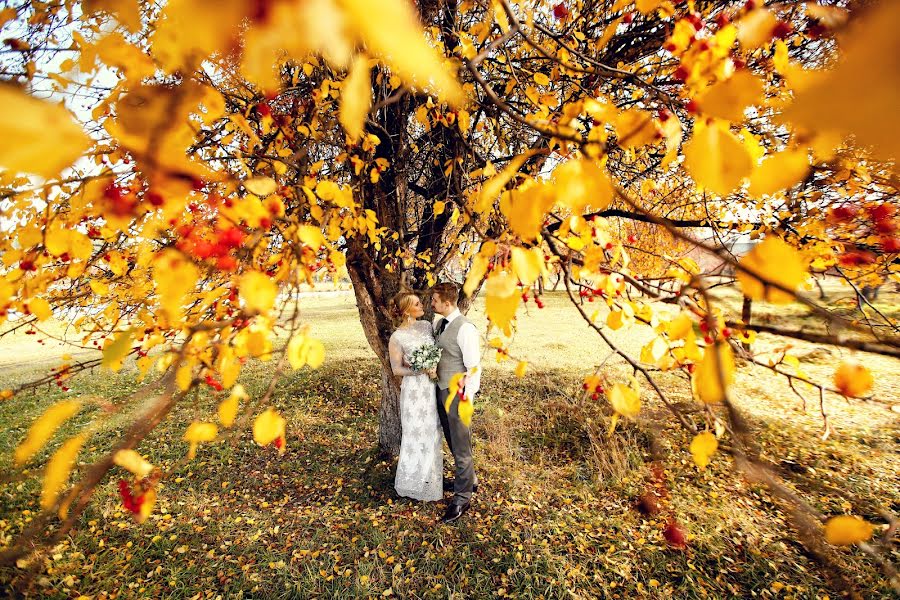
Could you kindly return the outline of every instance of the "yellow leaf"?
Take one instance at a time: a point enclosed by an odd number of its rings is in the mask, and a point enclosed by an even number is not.
[[[640,402],[638,390],[621,383],[615,383],[607,393],[608,398],[616,414],[629,418],[634,418],[640,413]]]
[[[14,452],[15,465],[20,466],[25,463],[39,451],[53,435],[60,425],[73,416],[80,410],[82,403],[77,400],[66,400],[53,405],[44,412],[30,427],[26,437],[19,445]]]
[[[550,81],[549,77],[545,74],[540,72],[534,73],[533,79],[536,84],[543,86],[549,85]]]
[[[551,186],[540,184],[534,184],[522,187],[502,193],[500,204],[501,211],[507,218],[511,230],[524,241],[529,242],[537,238],[547,214],[556,200],[556,196]]]
[[[114,16],[119,23],[124,26],[132,33],[137,33],[142,29],[140,5],[138,0],[86,0],[84,3],[84,9],[85,13],[90,14],[98,12],[105,12]]]
[[[210,442],[215,440],[218,434],[218,427],[214,424],[194,421],[188,427],[183,437],[184,441],[189,442],[189,448],[188,459],[193,460],[196,455],[196,449],[200,442]]]
[[[741,259],[739,264],[758,273],[772,283],[778,284],[790,290],[794,290],[808,278],[808,265],[804,257],[795,249],[776,237],[767,237],[763,242],[757,245]],[[765,300],[779,304],[790,303],[793,299],[792,294],[773,287],[738,268],[736,277],[744,294],[754,300]]]
[[[893,117],[900,103],[900,71],[897,67],[897,58],[900,54],[900,37],[896,32],[896,25],[900,20],[900,2],[888,1],[876,4],[848,26],[849,31],[842,44],[843,54],[836,67],[806,88],[796,93],[794,102],[785,112],[784,117],[786,121],[818,133],[832,132],[854,136],[860,146],[871,147],[875,157],[887,161],[900,159],[900,120]]]
[[[635,6],[638,11],[644,15],[646,15],[654,11],[659,7],[663,0],[635,0]]]
[[[518,171],[527,159],[535,154],[536,150],[530,150],[511,159],[501,172],[495,175],[483,184],[473,209],[476,212],[483,212],[489,209],[497,197],[506,185]]]
[[[445,403],[445,411],[449,413],[453,401],[459,393],[462,380],[466,373],[456,373],[451,378],[448,387],[448,394]]]
[[[265,176],[258,176],[245,180],[243,183],[244,188],[251,193],[260,197],[265,197],[274,193],[278,187],[276,182],[273,178]]]
[[[487,317],[493,325],[501,329],[507,337],[512,334],[511,325],[521,298],[517,292],[515,277],[505,271],[499,272],[495,271],[487,280],[485,284],[485,310]]]
[[[708,404],[718,404],[724,401],[727,389],[734,379],[735,364],[732,350],[726,342],[717,346],[707,347],[702,360],[696,367],[692,375],[692,388],[699,401]]]
[[[0,27],[2,27],[8,22],[16,18],[18,13],[16,7],[8,7],[0,10]]]
[[[141,478],[146,477],[153,471],[153,465],[143,458],[139,453],[132,449],[124,449],[116,452],[113,456],[113,463],[127,470],[133,474]]]
[[[745,145],[741,143],[733,133],[714,124],[708,125],[699,120],[695,125],[694,136],[684,147],[685,166],[692,177],[699,185],[717,194],[724,196],[729,194],[737,188],[743,178],[749,176],[753,166],[751,157]]]
[[[758,8],[751,11],[736,23],[737,29],[737,38],[743,47],[750,49],[758,48],[768,43],[771,39],[774,28],[778,21],[777,17],[770,10],[763,8]]]
[[[830,544],[840,546],[847,546],[866,541],[872,537],[874,530],[874,526],[861,518],[853,516],[842,515],[830,518],[825,525],[825,535],[826,541]]]
[[[764,100],[764,86],[761,80],[755,76],[747,69],[743,69],[736,72],[732,77],[727,80],[719,82],[710,87],[698,101],[701,112],[707,115],[735,122],[743,121],[744,110],[747,106],[758,105]]]
[[[302,225],[297,228],[297,236],[301,243],[310,247],[315,250],[317,250],[325,244],[325,238],[320,228],[309,225]]]
[[[442,201],[435,201],[432,206],[433,215],[437,216],[443,214],[445,210],[446,202]]]
[[[312,368],[319,368],[324,361],[325,350],[321,341],[309,337],[302,332],[293,336],[288,345],[287,354],[289,362],[292,368],[296,370],[307,364]]]
[[[624,148],[636,148],[662,139],[661,132],[654,118],[649,112],[638,109],[629,109],[618,116],[615,127],[618,138],[618,145]]]
[[[237,415],[240,401],[245,401],[250,398],[241,384],[237,384],[231,391],[229,397],[221,402],[217,411],[219,419],[224,428],[228,428],[232,426]]]
[[[349,72],[343,83],[341,94],[341,102],[339,114],[339,119],[346,132],[351,143],[355,143],[364,134],[365,122],[371,107],[372,95],[369,59],[364,55],[357,55],[352,64]]]
[[[770,195],[782,190],[789,189],[804,179],[809,172],[810,168],[807,150],[802,150],[787,150],[773,154],[764,159],[750,177],[749,193],[754,196]]]
[[[667,326],[666,332],[671,340],[680,340],[686,338],[689,333],[693,330],[693,320],[685,313],[680,313],[677,317],[670,322]]]
[[[15,172],[33,173],[46,178],[56,177],[62,170],[70,165],[91,146],[91,140],[73,120],[71,115],[62,105],[35,99],[12,85],[0,85],[0,136],[4,141],[0,146],[0,166]]]
[[[113,340],[108,338],[104,346],[102,356],[102,366],[117,372],[121,367],[124,359],[131,349],[131,345],[133,337],[133,328],[119,333]]]
[[[255,418],[253,426],[253,433],[255,442],[262,446],[266,446],[285,434],[285,420],[275,410],[270,407]]]
[[[39,297],[35,297],[28,301],[27,306],[30,313],[36,317],[38,321],[44,321],[52,316],[52,310],[46,299]]]
[[[369,51],[384,60],[408,85],[434,93],[441,100],[460,107],[464,101],[464,93],[455,76],[444,63],[444,58],[426,40],[418,20],[414,6],[406,0],[381,0],[375,5],[369,0],[343,0],[342,3],[353,29],[360,33]]]
[[[471,427],[471,421],[474,411],[474,406],[472,401],[469,398],[465,397],[460,399],[458,406],[458,413],[460,419],[466,427]]]
[[[870,371],[864,366],[856,363],[842,362],[836,370],[834,374],[834,382],[835,386],[843,395],[851,397],[862,397],[868,394],[871,390],[874,382]]]
[[[513,247],[511,251],[511,268],[514,274],[524,286],[529,286],[540,277],[544,269],[543,254],[542,250],[537,247],[529,249],[518,247]]]
[[[143,523],[151,513],[155,504],[157,497],[157,492],[153,487],[144,492],[142,501],[138,513],[133,517],[137,523]]]
[[[199,269],[174,249],[166,249],[159,253],[153,261],[153,277],[159,297],[160,304],[172,321],[178,321],[181,317],[184,298],[194,287],[199,277]]]
[[[226,54],[238,35],[242,21],[247,15],[250,7],[245,0],[169,0],[165,5],[151,40],[153,54],[167,71],[173,71],[197,65],[208,56],[214,53]]]
[[[278,286],[265,274],[258,271],[248,271],[242,275],[239,281],[239,294],[246,311],[252,314],[266,313],[273,308],[278,292]]]
[[[516,376],[520,378],[524,377],[527,369],[528,364],[527,361],[519,361],[516,367],[515,372]]]
[[[63,486],[68,482],[69,476],[81,447],[89,434],[80,434],[69,439],[53,454],[45,469],[40,503],[42,509],[46,510],[53,506]]]
[[[580,215],[588,205],[595,210],[604,210],[613,200],[613,187],[609,177],[603,168],[594,161],[584,158],[567,161],[553,171],[554,189],[557,204],[569,207],[574,213]]]
[[[692,441],[689,448],[695,463],[700,469],[704,469],[709,464],[711,457],[716,451],[718,447],[718,442],[714,434],[709,431],[703,431],[695,436]]]

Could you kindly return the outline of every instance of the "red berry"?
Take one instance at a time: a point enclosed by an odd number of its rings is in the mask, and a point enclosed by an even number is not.
[[[686,548],[686,535],[683,527],[673,519],[669,521],[664,530],[663,535],[668,544],[674,548],[681,549]]]
[[[628,12],[630,13],[625,14],[623,18],[623,22],[627,24],[631,24],[633,22],[634,16],[632,12]]]
[[[705,335],[704,338],[704,342],[708,345],[712,344],[713,342],[713,338],[709,335]]]
[[[699,103],[694,99],[690,99],[685,107],[686,111],[690,114],[699,114]]]
[[[897,229],[897,225],[895,220],[890,219],[883,219],[875,223],[875,230],[879,233],[884,234],[888,234],[892,233]]]
[[[722,334],[724,338],[729,338],[731,335],[731,331],[729,328],[725,328],[722,330]]]
[[[673,75],[674,79],[681,81],[685,81],[689,77],[690,73],[689,69],[684,65],[680,65],[675,71]]]
[[[840,222],[847,222],[853,219],[857,215],[857,210],[850,206],[846,205],[832,208],[830,212],[830,216],[833,221]]]
[[[877,222],[885,220],[893,216],[894,211],[893,207],[885,203],[876,206],[870,207],[868,211],[870,217],[873,221]]]
[[[148,201],[152,206],[159,207],[164,204],[164,198],[160,193],[153,191],[147,193],[146,197]]]
[[[866,251],[851,251],[842,255],[839,260],[840,263],[845,266],[859,266],[871,264],[875,261],[876,257],[873,253]]]
[[[887,253],[900,253],[900,238],[883,238],[881,241],[881,246],[883,251]]]
[[[271,115],[271,107],[266,103],[264,102],[257,105],[256,108],[257,112],[262,116],[267,116]]]
[[[793,28],[789,22],[783,21],[779,21],[775,26],[772,31],[772,37],[780,39],[785,39],[790,36],[793,32]]]
[[[242,230],[238,227],[232,227],[221,232],[218,237],[221,243],[230,248],[235,248],[239,247],[243,244],[244,234]]]
[[[213,246],[210,242],[201,239],[194,242],[191,252],[194,256],[200,259],[205,259],[210,257],[213,253]]]
[[[742,59],[737,57],[733,57],[732,60],[733,65],[735,69],[736,70],[740,70],[746,67],[746,62]]]
[[[569,11],[567,7],[564,3],[557,3],[553,8],[553,12],[555,19],[562,20],[569,16]]]
[[[723,11],[718,14],[715,21],[717,26],[720,28],[724,27],[730,23],[730,18],[728,14]]]
[[[28,260],[26,259],[19,262],[19,268],[24,271],[32,271],[36,270],[36,266],[32,260]]]

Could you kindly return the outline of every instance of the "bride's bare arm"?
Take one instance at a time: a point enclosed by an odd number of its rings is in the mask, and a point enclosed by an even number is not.
[[[406,365],[403,356],[402,350],[399,344],[392,338],[389,342],[389,355],[392,371],[395,376],[401,376],[416,375],[418,374]]]

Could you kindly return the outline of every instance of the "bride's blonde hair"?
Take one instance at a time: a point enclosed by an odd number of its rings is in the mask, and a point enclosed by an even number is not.
[[[413,303],[418,297],[415,293],[408,291],[402,291],[395,295],[392,299],[389,306],[391,318],[395,327],[400,326],[403,322],[406,315]]]

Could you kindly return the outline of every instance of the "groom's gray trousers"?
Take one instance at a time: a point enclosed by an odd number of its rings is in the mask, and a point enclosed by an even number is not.
[[[471,498],[473,491],[473,487],[477,482],[472,455],[470,428],[463,423],[459,416],[458,408],[460,399],[457,394],[450,406],[449,415],[445,408],[445,403],[450,391],[437,386],[437,407],[440,420],[447,441],[455,462],[454,496],[451,502],[455,504],[463,504]]]

